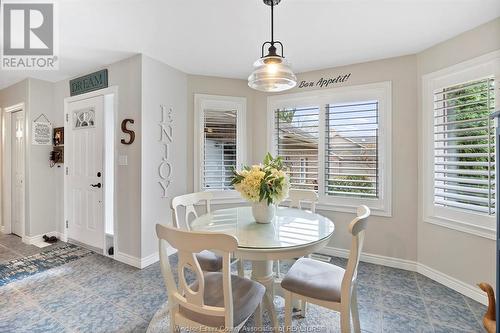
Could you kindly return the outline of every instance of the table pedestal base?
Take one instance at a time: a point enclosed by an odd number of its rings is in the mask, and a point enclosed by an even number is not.
[[[278,323],[276,310],[274,304],[274,286],[275,284],[273,268],[273,261],[269,260],[265,261],[252,261],[252,279],[260,283],[265,286],[266,292],[264,298],[264,302],[267,309],[268,309],[271,320],[271,324],[275,333],[279,332],[279,323]]]

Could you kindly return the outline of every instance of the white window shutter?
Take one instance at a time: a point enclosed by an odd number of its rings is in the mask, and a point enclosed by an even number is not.
[[[205,110],[203,119],[204,123],[203,136],[204,149],[203,156],[203,162],[202,189],[206,191],[211,191],[232,190],[231,182],[232,174],[232,168],[237,166],[237,110],[222,111],[218,110]]]
[[[488,215],[495,215],[495,164],[494,159],[495,139],[493,123],[489,116],[494,109],[494,78],[488,78],[448,87],[435,92],[434,97],[434,205]]]
[[[378,101],[362,101],[357,102],[338,104],[330,104],[326,106],[325,171],[325,195],[330,196],[360,198],[377,198],[379,186],[378,152],[379,106]]]
[[[304,108],[297,108],[279,109],[274,111],[275,123],[274,134],[277,154],[283,158],[285,166],[289,168],[291,188],[301,189],[318,190],[318,140],[319,113],[320,111],[318,107],[306,107]]]

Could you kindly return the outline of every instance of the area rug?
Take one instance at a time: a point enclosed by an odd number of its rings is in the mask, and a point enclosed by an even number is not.
[[[67,244],[37,254],[12,260],[4,264],[0,264],[0,287],[14,281],[19,280],[24,278],[67,263],[84,257],[92,253],[91,251],[71,244]]]

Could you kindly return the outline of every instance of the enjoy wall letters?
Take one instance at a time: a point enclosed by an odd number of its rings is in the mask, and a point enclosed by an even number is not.
[[[162,190],[162,198],[167,198],[168,186],[169,188],[171,180],[172,172],[171,153],[170,148],[173,141],[173,126],[172,128],[173,121],[172,112],[173,112],[172,108],[168,108],[164,105],[160,105],[161,113],[161,120],[159,124],[160,128],[160,142],[162,146],[162,156],[161,161],[158,168],[159,179],[159,184]]]

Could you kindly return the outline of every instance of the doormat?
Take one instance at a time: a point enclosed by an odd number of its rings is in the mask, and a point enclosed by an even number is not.
[[[4,264],[0,264],[0,287],[7,284],[47,270],[84,257],[92,253],[92,251],[82,248],[72,244],[67,244],[62,246],[33,255],[12,260]]]

